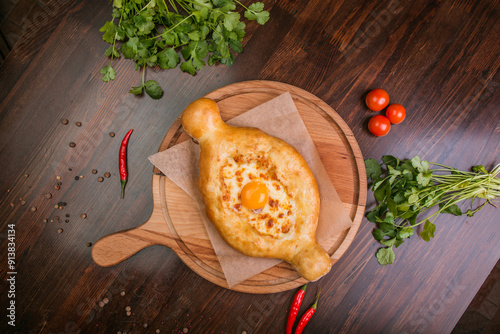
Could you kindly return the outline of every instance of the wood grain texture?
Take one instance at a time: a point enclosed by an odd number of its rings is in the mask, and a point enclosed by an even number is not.
[[[277,82],[261,81],[247,81],[228,85],[206,95],[217,102],[223,119],[228,120],[245,112],[286,92],[290,93],[324,164],[330,178],[337,191],[341,194],[344,206],[353,222],[351,228],[343,232],[327,250],[332,258],[333,265],[344,254],[352,242],[360,225],[365,210],[366,190],[366,176],[363,159],[358,145],[350,129],[337,113],[324,102],[310,93],[293,86]],[[223,287],[228,288],[223,272],[202,221],[195,201],[173,182],[164,176],[154,174],[152,190],[154,202],[152,214],[148,221],[138,227],[106,236],[97,241],[92,250],[92,257],[97,264],[104,266],[115,265],[149,246],[160,244],[170,248],[193,270],[208,280]],[[236,291],[251,293],[276,293],[296,288],[306,283],[289,264],[282,263],[231,288]],[[162,151],[189,138],[183,131],[178,118],[167,133],[158,150]]]
[[[7,278],[8,224],[15,224],[16,261],[15,276],[16,328],[8,325],[5,317],[0,323],[0,333],[57,333],[176,332],[188,328],[190,333],[282,333],[294,291],[258,296],[224,289],[195,274],[172,250],[162,246],[148,247],[126,261],[105,269],[94,263],[87,243],[120,230],[130,229],[150,218],[153,208],[150,155],[157,152],[164,135],[190,101],[229,84],[249,80],[270,80],[290,84],[312,93],[333,108],[352,130],[364,157],[380,160],[385,153],[406,159],[414,155],[465,170],[478,163],[489,168],[500,161],[499,85],[500,51],[500,4],[499,0],[435,1],[377,1],[263,0],[272,17],[264,27],[249,22],[242,52],[231,67],[219,66],[206,68],[194,77],[178,70],[148,70],[146,78],[156,80],[166,91],[160,101],[128,95],[128,89],[142,80],[131,62],[120,58],[116,63],[117,79],[110,83],[101,83],[99,69],[109,62],[103,55],[107,47],[98,29],[112,16],[109,2],[95,0],[59,1],[60,7],[41,29],[30,30],[0,66],[0,236],[0,276],[2,280],[1,306],[6,308],[9,302]],[[472,218],[443,216],[438,219],[436,236],[429,244],[415,236],[396,250],[397,262],[390,266],[378,266],[374,255],[378,246],[371,235],[373,224],[363,219],[354,241],[327,276],[309,285],[304,304],[312,303],[317,287],[322,289],[318,310],[306,329],[312,333],[449,333],[500,256],[499,210],[489,206]],[[380,86],[389,92],[391,101],[405,105],[408,117],[385,137],[375,139],[366,129],[370,114],[362,101],[367,91]],[[129,144],[129,180],[126,197],[120,201],[117,155],[120,139],[131,128],[135,128]],[[96,178],[108,171],[112,176],[99,183]],[[369,191],[367,209],[375,203]],[[61,118],[69,119],[69,125],[61,125]],[[61,209],[54,208],[60,202],[68,204]],[[131,306],[131,316],[126,316],[126,306]]]

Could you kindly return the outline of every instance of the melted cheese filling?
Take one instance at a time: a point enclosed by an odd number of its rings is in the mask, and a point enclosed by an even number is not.
[[[295,217],[295,203],[292,196],[287,192],[287,188],[282,182],[276,171],[276,167],[269,160],[265,159],[263,154],[245,158],[240,155],[228,157],[226,162],[221,168],[222,203],[225,209],[235,212],[241,219],[246,221],[256,230],[263,235],[268,235],[277,238],[285,238],[293,236],[296,218]],[[269,194],[268,200],[262,209],[254,210],[249,209],[242,205],[240,194],[243,187],[251,181],[257,181],[262,183],[267,187]]]

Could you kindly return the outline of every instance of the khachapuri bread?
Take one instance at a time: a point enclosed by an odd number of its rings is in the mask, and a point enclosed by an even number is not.
[[[206,214],[221,236],[230,246],[247,255],[257,257],[277,258],[289,262],[301,276],[308,280],[315,280],[328,273],[331,267],[331,260],[328,254],[315,240],[315,234],[318,221],[320,202],[317,183],[306,162],[297,150],[282,140],[267,134],[256,128],[230,126],[222,120],[216,102],[210,99],[202,98],[191,103],[184,111],[181,119],[184,130],[199,143],[200,149],[198,186],[206,207]]]

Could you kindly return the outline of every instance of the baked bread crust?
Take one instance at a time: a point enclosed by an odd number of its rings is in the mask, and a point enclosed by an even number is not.
[[[276,258],[288,261],[306,280],[315,280],[328,273],[331,267],[331,260],[328,254],[314,239],[318,220],[320,201],[317,183],[306,162],[297,150],[282,140],[271,136],[256,128],[230,126],[221,120],[217,104],[211,99],[202,98],[191,103],[182,114],[182,123],[184,130],[200,144],[199,175],[198,186],[206,207],[206,214],[224,240],[232,247],[248,256]],[[256,160],[267,168],[269,176],[283,184],[287,194],[294,202],[293,212],[294,218],[293,226],[282,226],[267,232],[260,230],[249,222],[249,216],[228,206],[225,194],[227,186],[224,176],[224,168],[229,164],[247,163]]]

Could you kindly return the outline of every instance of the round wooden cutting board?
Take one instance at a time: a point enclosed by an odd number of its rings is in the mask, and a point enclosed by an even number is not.
[[[364,164],[361,152],[351,130],[338,114],[327,104],[313,95],[299,88],[287,84],[270,81],[246,81],[225,86],[206,95],[217,102],[222,118],[226,121],[276,97],[284,93],[289,92],[315,144],[323,164],[353,223],[329,250],[333,264],[344,254],[351,243],[360,225],[365,209],[367,185]],[[98,265],[107,266],[119,263],[146,247],[159,244],[169,247],[180,257],[187,266],[206,279],[222,287],[229,288],[205,228],[194,200],[175,184],[155,168],[153,178],[153,213],[147,222],[133,229],[112,234],[105,237],[96,242],[92,250],[93,259]],[[232,290],[250,293],[274,293],[296,288],[306,282],[287,263],[283,262],[231,288]],[[167,133],[160,147],[159,152],[190,138],[183,132],[179,117],[174,123]]]

